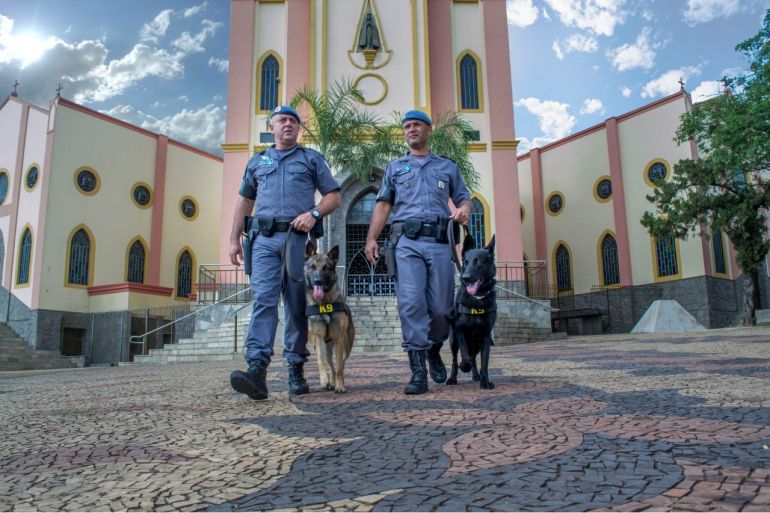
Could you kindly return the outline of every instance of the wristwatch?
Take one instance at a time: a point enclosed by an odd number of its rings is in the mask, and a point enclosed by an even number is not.
[[[322,216],[321,215],[320,211],[314,208],[314,209],[311,210],[311,214],[313,218],[317,221],[321,219]]]

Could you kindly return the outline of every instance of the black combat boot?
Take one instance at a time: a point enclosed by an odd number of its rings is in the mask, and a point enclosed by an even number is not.
[[[447,371],[440,355],[440,351],[443,343],[439,342],[440,343],[434,343],[427,351],[427,361],[430,375],[434,382],[439,384],[445,382],[447,378]]]
[[[410,395],[423,394],[428,390],[426,360],[426,350],[412,350],[408,352],[410,368],[412,372],[411,380],[406,386],[404,390],[405,394]]]
[[[309,387],[303,373],[303,369],[304,363],[288,363],[288,371],[289,393],[291,395],[301,395],[309,393]]]
[[[252,362],[246,372],[237,370],[232,372],[230,376],[231,387],[237,392],[245,394],[252,400],[263,400],[268,398],[268,390],[266,382],[266,373],[267,365],[261,362]]]

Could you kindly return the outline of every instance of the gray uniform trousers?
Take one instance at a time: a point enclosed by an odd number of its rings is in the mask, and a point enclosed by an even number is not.
[[[442,342],[448,338],[450,326],[448,317],[451,316],[454,291],[454,266],[448,244],[436,242],[434,238],[422,237],[413,240],[401,235],[396,246],[397,277],[396,288],[398,307],[403,337],[402,347],[407,351],[427,349],[435,343]]]
[[[304,363],[309,355],[307,348],[307,319],[305,313],[306,303],[303,273],[304,265],[304,255],[307,238],[305,234],[289,232],[275,232],[270,238],[259,234],[254,243],[252,254],[252,272],[250,282],[254,304],[248,332],[245,342],[245,359],[247,363],[260,362],[266,365],[270,364],[278,321],[277,308],[280,293],[283,292],[285,329],[283,357],[290,363]],[[290,261],[288,268],[294,278],[301,281],[297,284],[287,276],[282,266],[282,256],[287,235],[291,238]]]

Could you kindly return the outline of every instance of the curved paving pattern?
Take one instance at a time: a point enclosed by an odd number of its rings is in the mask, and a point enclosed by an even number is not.
[[[505,511],[643,511],[768,511],[770,504],[770,329],[710,331],[704,334],[589,337],[494,349],[490,364],[495,390],[482,390],[463,373],[459,386],[432,385],[429,394],[405,397],[401,391],[408,374],[404,356],[352,356],[347,368],[349,392],[343,395],[319,391],[316,369],[308,364],[312,394],[290,399],[285,392],[285,368],[272,366],[268,377],[272,393],[268,402],[252,402],[229,391],[227,376],[232,364],[221,363],[0,374],[0,510],[162,510]]]

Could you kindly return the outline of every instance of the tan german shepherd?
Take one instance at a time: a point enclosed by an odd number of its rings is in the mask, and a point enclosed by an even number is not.
[[[344,381],[344,363],[350,354],[355,338],[355,330],[350,310],[346,304],[337,284],[336,266],[339,258],[339,247],[335,246],[327,253],[317,253],[315,244],[311,241],[306,245],[304,272],[306,289],[308,328],[308,343],[313,345],[317,357],[321,386],[327,390],[334,390],[339,393],[346,392]]]

